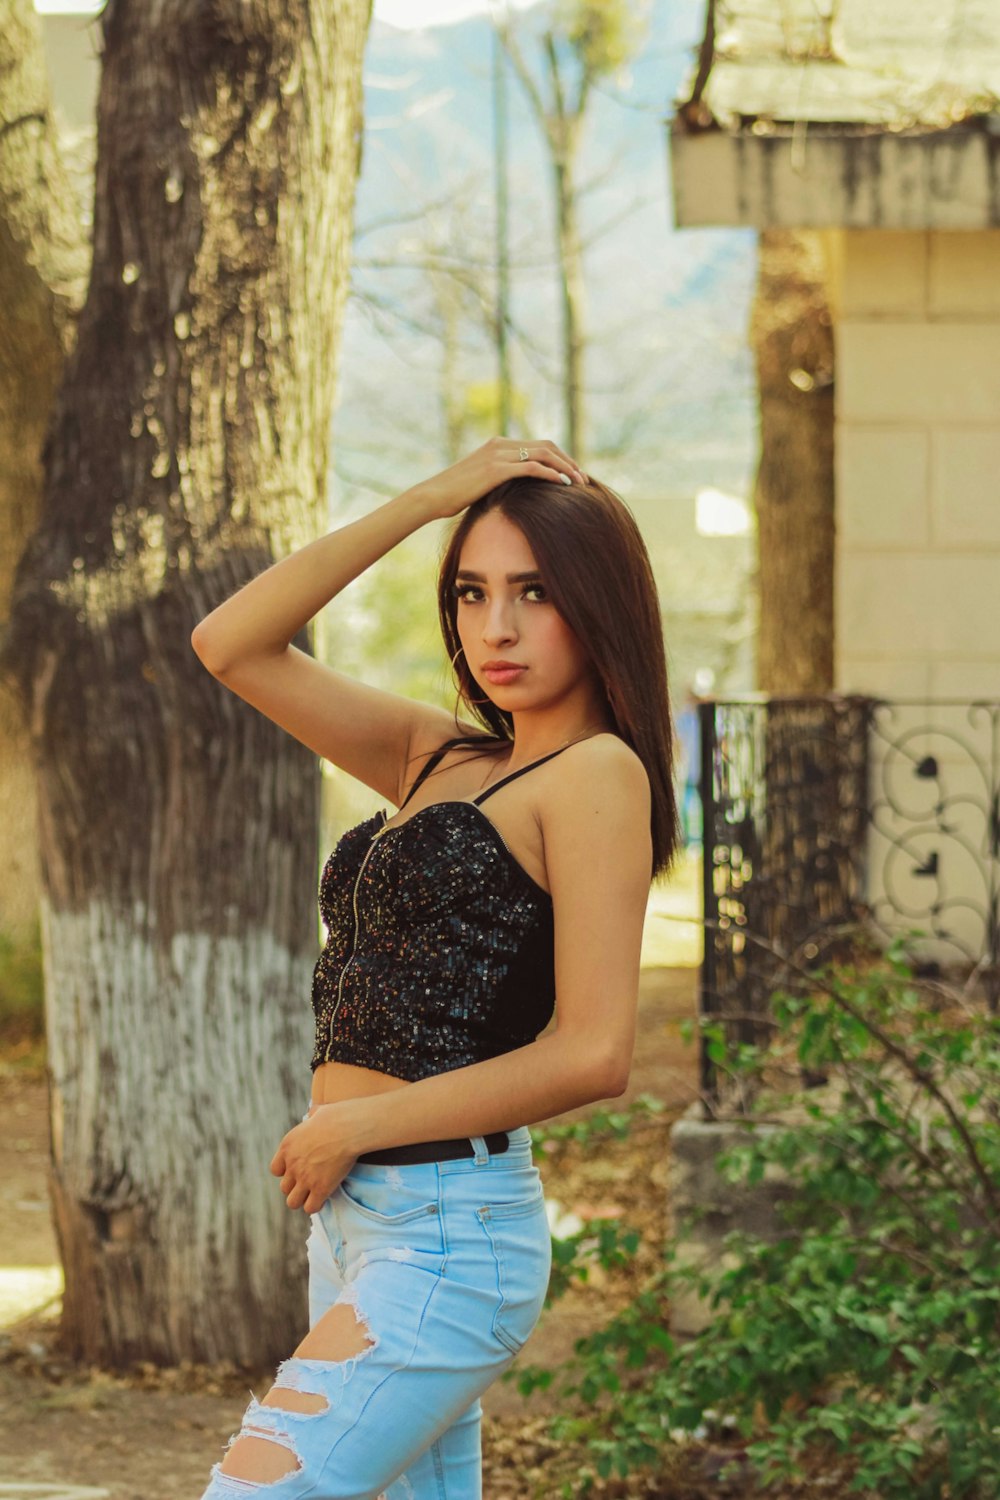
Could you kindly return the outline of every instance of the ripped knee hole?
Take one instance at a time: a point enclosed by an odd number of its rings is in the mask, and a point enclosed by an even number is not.
[[[276,1380],[261,1403],[253,1395],[240,1431],[231,1439],[221,1469],[227,1476],[259,1483],[273,1483],[303,1468],[288,1431],[271,1429],[281,1420],[264,1412],[266,1408],[290,1411],[302,1416],[314,1416],[330,1409],[328,1397],[308,1387],[317,1379],[317,1372],[300,1368],[297,1361],[308,1360],[333,1364],[347,1363],[369,1353],[378,1343],[361,1314],[354,1291],[350,1287],[310,1330],[292,1358],[279,1365]]]

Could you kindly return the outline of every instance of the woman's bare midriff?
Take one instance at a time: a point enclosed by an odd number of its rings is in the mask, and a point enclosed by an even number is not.
[[[311,1103],[315,1105],[338,1102],[348,1099],[368,1096],[406,1086],[409,1081],[362,1066],[330,1061],[319,1065],[313,1073]]]

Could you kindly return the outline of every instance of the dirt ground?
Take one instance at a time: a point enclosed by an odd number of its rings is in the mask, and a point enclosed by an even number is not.
[[[7,1500],[194,1500],[205,1488],[209,1469],[240,1422],[251,1387],[260,1398],[271,1384],[273,1369],[256,1374],[221,1368],[138,1369],[122,1376],[69,1364],[58,1352],[59,1271],[47,1197],[48,1124],[45,1079],[0,1062],[0,1110],[6,1159],[0,1187],[0,1494]],[[636,1280],[653,1269],[663,1243],[668,1125],[696,1095],[697,1047],[680,1039],[680,1021],[696,1014],[696,968],[657,968],[643,970],[639,1029],[629,1089],[622,1098],[561,1116],[560,1124],[588,1116],[594,1108],[624,1109],[641,1093],[662,1100],[665,1112],[642,1122],[625,1141],[608,1140],[598,1153],[568,1142],[539,1163],[547,1197],[580,1216],[618,1213],[643,1234],[641,1248],[628,1279],[591,1272],[590,1280],[551,1304],[516,1363],[555,1367],[572,1354],[574,1341],[628,1301]],[[558,1495],[546,1482],[557,1454],[545,1421],[558,1404],[551,1390],[521,1397],[512,1381],[498,1381],[483,1395],[485,1500]],[[595,1490],[595,1494],[628,1495],[628,1489]]]

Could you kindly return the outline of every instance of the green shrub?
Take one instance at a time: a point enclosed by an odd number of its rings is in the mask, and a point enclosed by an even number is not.
[[[752,1183],[778,1168],[794,1188],[771,1243],[734,1231],[725,1241],[736,1260],[726,1269],[698,1269],[679,1263],[676,1244],[667,1247],[664,1266],[623,1313],[577,1343],[560,1394],[579,1397],[595,1411],[556,1420],[552,1431],[586,1446],[576,1493],[590,1490],[589,1469],[610,1477],[661,1464],[666,1444],[685,1434],[728,1436],[761,1493],[816,1473],[843,1492],[882,1500],[996,1500],[1000,1483],[1000,1020],[944,986],[916,982],[899,942],[867,973],[846,967],[802,972],[800,988],[773,996],[774,1039],[768,1055],[747,1045],[726,1052],[726,1067],[766,1077],[747,1122],[747,1140],[718,1159],[730,1180]],[[683,1343],[669,1334],[667,1320],[671,1290],[696,1287],[711,1309],[709,1324]],[[822,1090],[780,1089],[774,1085],[775,1059],[783,1056],[830,1080]],[[551,1382],[551,1373],[528,1367],[517,1372],[522,1393]],[[721,1032],[710,1020],[703,1026],[716,1046]],[[754,1123],[766,1116],[773,1128],[755,1132]]]
[[[583,1218],[579,1229],[560,1237],[552,1237],[552,1268],[546,1304],[550,1305],[565,1293],[574,1281],[586,1283],[589,1279],[591,1265],[598,1265],[607,1270],[617,1269],[630,1262],[639,1247],[641,1235],[616,1218],[603,1217],[596,1219]],[[533,1147],[544,1150],[544,1143],[574,1141],[586,1146],[595,1141],[626,1138],[630,1134],[638,1116],[661,1114],[664,1108],[663,1103],[650,1095],[639,1095],[624,1112],[603,1107],[593,1110],[587,1118],[569,1123],[530,1127]],[[534,1385],[548,1384],[550,1379],[539,1376]]]
[[[0,930],[0,1044],[7,1045],[39,1041],[44,1033],[44,1007],[40,927],[38,922],[25,938],[15,939],[5,932]]]

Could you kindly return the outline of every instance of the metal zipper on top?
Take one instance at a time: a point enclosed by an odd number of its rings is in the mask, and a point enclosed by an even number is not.
[[[328,1024],[331,1029],[341,1004],[344,979],[350,963],[355,957],[359,935],[359,919],[357,901],[358,891],[362,875],[380,834],[385,831],[385,821],[383,827],[375,831],[357,873],[352,893],[352,907],[354,922],[354,929],[351,953],[343,965],[338,981],[336,1002]]]

